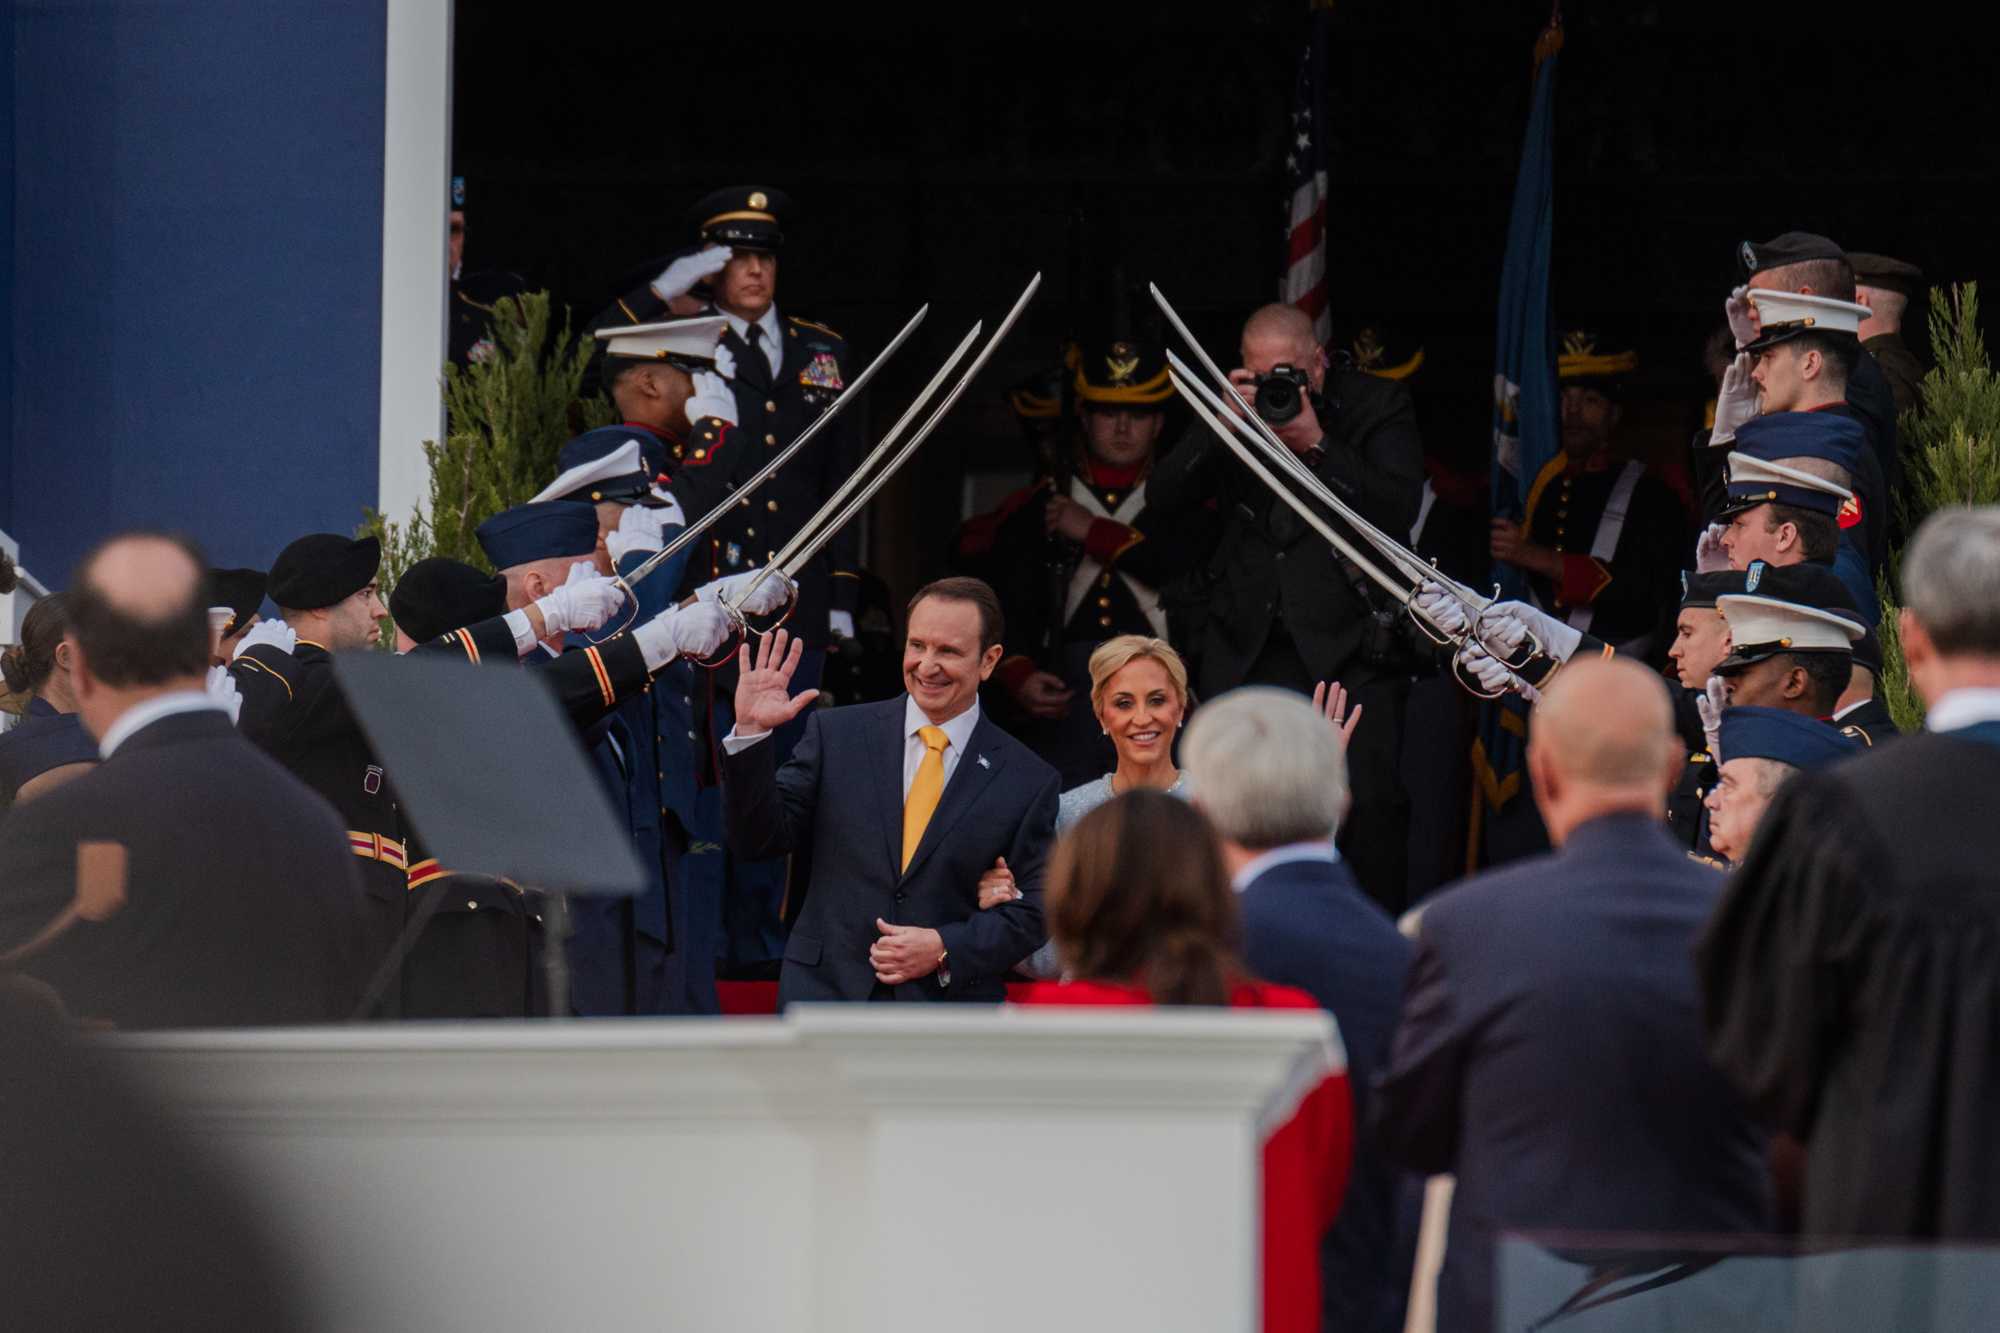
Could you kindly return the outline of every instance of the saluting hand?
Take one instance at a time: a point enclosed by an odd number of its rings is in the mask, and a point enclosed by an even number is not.
[[[806,690],[795,697],[789,694],[789,684],[801,661],[804,644],[781,629],[759,641],[754,653],[748,641],[739,648],[738,661],[739,678],[735,698],[736,727],[740,734],[773,731],[791,721],[820,695],[817,689]]]

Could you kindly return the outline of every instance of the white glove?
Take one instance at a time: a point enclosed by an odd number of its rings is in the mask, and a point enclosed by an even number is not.
[[[1754,358],[1748,352],[1740,352],[1725,371],[1718,394],[1714,421],[1709,440],[1710,448],[1730,445],[1741,426],[1758,415],[1760,392],[1751,377]]]
[[[652,292],[663,301],[669,301],[686,294],[700,281],[720,271],[726,266],[733,254],[732,247],[717,245],[674,260],[651,283]]]
[[[686,401],[685,411],[690,423],[709,417],[714,417],[732,425],[737,423],[736,401],[727,381],[718,373],[702,371],[691,374],[695,393]]]
[[[1512,692],[1532,703],[1540,698],[1538,691],[1475,643],[1467,643],[1456,655],[1456,660],[1463,672],[1473,677],[1488,694]]]
[[[542,615],[547,635],[554,635],[565,632],[595,630],[605,623],[624,601],[625,593],[613,578],[598,574],[595,565],[587,560],[572,565],[566,583],[535,602]]]
[[[633,633],[649,672],[657,672],[677,656],[686,656],[696,660],[711,660],[731,637],[734,622],[725,610],[711,601],[699,601],[691,605],[668,610],[637,628]]]
[[[727,344],[718,342],[714,355],[715,373],[727,380],[733,380],[736,376],[736,363],[732,349]]]
[[[1463,635],[1469,629],[1470,621],[1459,601],[1434,580],[1425,579],[1421,583],[1417,594],[1411,604],[1413,610],[1419,613],[1443,633],[1455,637]]]
[[[1719,742],[1719,731],[1722,714],[1728,705],[1726,683],[1721,676],[1711,675],[1707,680],[1703,691],[1694,698],[1704,733],[1707,749],[1712,761],[1720,766],[1722,759]]]
[[[1725,301],[1725,316],[1737,348],[1741,348],[1757,338],[1761,332],[1759,320],[1753,303],[1747,295],[1749,289],[1746,285],[1736,287]]]
[[[221,705],[234,724],[238,719],[243,702],[232,674],[225,666],[213,666],[208,669],[205,684],[206,691],[210,698]]]
[[[282,619],[262,620],[250,629],[237,643],[232,660],[242,657],[248,649],[258,646],[269,646],[289,655],[296,651],[297,633]]]
[[[663,530],[670,525],[685,526],[685,515],[675,501],[668,506],[654,507],[633,504],[625,509],[616,528],[606,536],[606,549],[615,565],[622,562],[626,555],[636,552],[652,553],[661,550],[666,543]]]
[[[1504,642],[1510,636],[1506,626],[1493,626],[1491,621],[1510,618],[1541,641],[1545,654],[1557,662],[1566,662],[1581,643],[1582,633],[1572,627],[1523,602],[1505,600],[1490,607],[1484,620],[1485,627],[1497,632],[1492,636]],[[1509,647],[1518,647],[1521,639],[1515,639]]]
[[[829,609],[829,633],[832,638],[851,641],[857,637],[852,613],[838,609]]]
[[[738,610],[747,615],[768,615],[782,609],[795,593],[795,584],[780,572],[775,572],[751,593],[747,601],[736,603],[759,577],[760,570],[754,568],[745,572],[716,580],[697,589],[696,596],[701,602],[715,602],[718,598],[737,605]]]
[[[1722,544],[1722,537],[1727,529],[1726,525],[1719,523],[1710,523],[1698,538],[1695,550],[1695,567],[1697,573],[1723,572],[1730,568],[1729,557]]]

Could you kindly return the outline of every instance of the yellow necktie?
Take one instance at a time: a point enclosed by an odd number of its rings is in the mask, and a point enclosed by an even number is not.
[[[903,819],[902,869],[906,870],[922,840],[926,828],[940,800],[944,783],[943,755],[949,740],[941,728],[927,725],[919,728],[918,734],[926,748],[906,798]]]

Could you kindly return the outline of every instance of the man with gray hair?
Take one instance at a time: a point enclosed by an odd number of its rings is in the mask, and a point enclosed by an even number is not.
[[[1395,1312],[1408,1283],[1408,1265],[1399,1263],[1396,1225],[1399,1179],[1363,1129],[1370,1079],[1382,1067],[1411,951],[1388,916],[1363,892],[1333,843],[1350,801],[1341,735],[1302,697],[1277,688],[1251,687],[1229,693],[1198,710],[1182,744],[1182,762],[1194,778],[1194,799],[1217,829],[1240,901],[1244,963],[1260,978],[1305,990],[1336,1018],[1345,1045],[1356,1104],[1357,1141],[1349,1184],[1339,1219],[1321,1241],[1323,1326],[1327,1328],[1401,1327]]]
[[[1656,673],[1629,659],[1599,659],[1566,665],[1534,708],[1527,759],[1533,791],[1555,850],[1446,889],[1425,907],[1388,1071],[1377,1087],[1372,1123],[1385,1151],[1411,1169],[1457,1174],[1437,1305],[1439,1329],[1494,1328],[1494,1240],[1504,1230],[1729,1234],[1764,1230],[1771,1211],[1764,1145],[1739,1097],[1706,1057],[1689,949],[1721,892],[1722,876],[1692,859],[1665,828],[1664,807],[1684,761],[1666,688]]]
[[[1921,526],[1903,561],[1902,641],[1912,683],[1929,707],[1927,732],[1790,781],[1777,793],[1697,952],[1711,1051],[1772,1126],[1805,1142],[1807,1152],[1803,1231],[1819,1235],[1989,1239],[2000,1235],[2000,1053],[1993,1026],[2000,995],[2000,829],[1987,813],[2000,786],[2000,506],[1940,511]]]

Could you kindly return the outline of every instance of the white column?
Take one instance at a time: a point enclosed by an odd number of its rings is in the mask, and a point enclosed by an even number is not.
[[[272,1208],[301,1274],[323,1294],[337,1329],[863,1330],[930,1326],[962,1333],[1030,1327],[1248,1333],[1257,1328],[1258,1112],[1331,1029],[1323,1012],[959,1010],[802,1006],[784,1019],[423,1026],[111,1038]]]
[[[421,442],[440,438],[444,419],[438,380],[447,354],[447,193],[450,169],[453,0],[386,0],[386,54],[383,179],[379,472],[377,507],[399,522],[428,497],[427,475]]]

